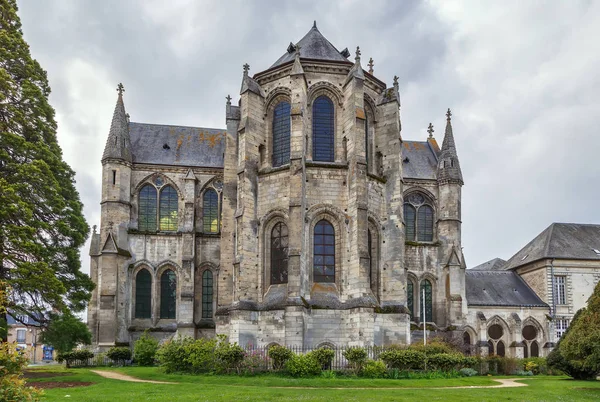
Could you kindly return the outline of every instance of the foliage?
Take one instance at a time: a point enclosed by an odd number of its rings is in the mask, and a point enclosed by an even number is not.
[[[321,372],[321,367],[318,361],[312,356],[307,354],[308,355],[293,355],[286,363],[286,368],[289,373],[294,377],[306,377],[319,375]]]
[[[577,312],[570,325],[554,350],[548,358],[549,364],[567,373],[575,379],[595,379],[600,373],[600,281],[596,286],[592,295],[588,300],[587,307],[583,308]]]
[[[295,354],[291,350],[285,347],[277,345],[272,345],[268,350],[268,356],[272,359],[273,363],[273,370],[280,370],[284,368],[286,362]]]
[[[534,375],[532,371],[518,370],[514,372],[514,375],[521,376],[532,376]]]
[[[48,327],[41,332],[40,342],[46,344],[53,346],[58,353],[62,353],[71,351],[79,344],[83,344],[87,345],[91,344],[91,334],[86,324],[77,317],[68,311],[61,314],[52,314]]]
[[[145,366],[150,366],[154,364],[156,353],[158,349],[158,341],[147,333],[146,330],[142,335],[134,344],[134,357],[135,361],[138,365]]]
[[[32,58],[27,44],[24,40],[15,0],[1,0],[0,5],[0,280],[4,279],[9,290],[7,308],[16,316],[27,315],[46,325],[48,320],[42,314],[49,309],[60,312],[82,311],[85,307],[94,285],[88,276],[80,271],[80,248],[85,242],[89,229],[82,212],[82,205],[75,187],[75,173],[62,158],[62,152],[57,140],[55,112],[48,102],[50,91],[46,73],[37,61]]]
[[[478,371],[471,368],[463,368],[459,370],[459,371],[461,375],[467,377],[471,377],[477,375],[478,375]]]
[[[83,349],[81,350],[75,350],[70,352],[58,353],[57,356],[57,360],[59,363],[66,362],[66,367],[70,367],[72,363],[76,361],[80,361],[85,362],[85,365],[87,365],[87,360],[93,358],[94,358],[94,354],[89,350]]]
[[[243,360],[239,366],[239,373],[246,375],[253,375],[263,370],[265,363],[266,357],[264,352],[259,350],[250,352],[246,352]]]
[[[361,372],[361,375],[368,378],[382,378],[386,376],[388,370],[384,362],[380,360],[368,360],[364,365]]]
[[[193,361],[197,358],[192,354],[195,352],[191,346],[196,342],[192,338],[186,337],[178,337],[178,338],[168,340],[161,345],[157,351],[156,357],[160,365],[166,373],[180,372],[184,372],[188,366],[189,362]],[[200,342],[209,341],[204,339],[199,339]],[[193,362],[190,366],[194,367]],[[192,371],[193,372],[201,372],[199,371]]]
[[[41,395],[40,391],[26,385],[22,375],[23,368],[27,365],[28,361],[26,356],[22,352],[18,351],[16,343],[8,343],[4,342],[0,344],[0,401],[38,401]]]
[[[335,371],[331,370],[324,370],[321,372],[321,376],[322,378],[333,379],[337,378],[337,375]]]
[[[417,350],[407,349],[391,349],[380,353],[379,358],[384,361],[389,368],[394,369],[394,368],[402,370],[422,370],[424,366],[426,357],[425,353]]]
[[[441,353],[427,356],[427,361],[428,367],[435,370],[446,371],[455,371],[470,365],[471,359],[467,358],[461,354],[453,353],[452,354],[446,353]]]
[[[117,365],[118,363],[125,364],[125,361],[131,360],[132,354],[131,349],[127,347],[112,347],[106,352],[107,357],[114,361]]]
[[[409,349],[415,350],[423,353],[428,356],[430,355],[447,354],[453,354],[459,351],[454,347],[448,343],[436,337],[436,339],[426,345],[420,344],[414,344],[410,345]]]
[[[242,348],[236,343],[229,343],[225,335],[217,335],[218,342],[214,352],[216,358],[221,365],[219,366],[227,371],[234,369],[239,372],[239,367],[243,360],[246,354],[243,348]]]
[[[312,351],[307,354],[312,356],[321,366],[322,370],[327,370],[331,367],[331,363],[335,355],[335,351],[330,348],[326,347],[321,347]]]
[[[520,361],[516,358],[504,357],[495,355],[487,356],[486,362],[487,361],[490,373],[494,374],[498,374],[511,375],[519,369],[520,365]]]
[[[351,347],[346,349],[342,354],[348,361],[351,368],[356,374],[360,373],[361,369],[368,357],[366,349],[359,347]]]

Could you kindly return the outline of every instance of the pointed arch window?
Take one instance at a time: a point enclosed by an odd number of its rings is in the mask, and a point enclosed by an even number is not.
[[[290,160],[290,152],[291,112],[290,103],[283,101],[278,103],[273,112],[273,120],[272,124],[273,140],[272,165],[275,167],[287,164]]]
[[[204,192],[203,199],[203,233],[219,233],[219,207],[218,196],[217,192],[213,189],[209,189]]]
[[[135,318],[151,318],[151,296],[152,280],[151,275],[147,269],[142,269],[136,274],[135,303]]]
[[[155,187],[150,184],[145,184],[139,192],[138,215],[138,229],[141,231],[156,231],[157,227],[157,191]]]
[[[326,220],[321,220],[316,225],[314,229],[313,270],[313,278],[314,282],[335,283],[335,232],[333,226]]]
[[[367,166],[367,172],[372,173],[378,174],[377,170],[378,170],[375,166],[375,162],[374,150],[375,146],[374,141],[373,121],[374,117],[372,110],[365,100],[365,125],[364,129],[365,133],[365,154]]]
[[[211,271],[207,269],[203,272],[202,277],[202,318],[213,318],[213,275]]]
[[[421,281],[421,290],[419,295],[420,301],[420,306],[422,314],[425,313],[425,320],[428,322],[434,322],[432,314],[433,313],[432,302],[432,285],[429,280],[425,279],[425,280]]]
[[[160,229],[162,231],[177,231],[178,205],[178,196],[176,190],[171,186],[168,185],[163,187],[160,193],[159,215]]]
[[[176,296],[177,282],[175,272],[169,269],[161,274],[160,292],[161,290],[160,299],[160,319],[172,319],[176,318]]]
[[[539,346],[537,342],[538,341],[533,341],[530,346],[531,353],[530,354],[531,356],[529,357],[539,357]]]
[[[280,284],[288,282],[288,227],[282,222],[278,222],[273,228],[271,232],[271,246],[270,250],[271,254],[271,284]]]
[[[408,280],[407,287],[407,307],[410,313],[410,316],[412,320],[414,317],[414,283],[410,280]]]
[[[332,101],[327,96],[321,95],[313,103],[312,109],[313,129],[313,161],[319,161],[334,162],[334,106]]]
[[[430,198],[419,192],[415,192],[407,196],[404,205],[404,215],[406,231],[406,241],[433,242],[433,230],[434,216],[433,203]]]

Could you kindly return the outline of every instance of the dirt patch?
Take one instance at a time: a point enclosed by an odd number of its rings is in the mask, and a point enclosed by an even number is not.
[[[123,381],[134,382],[148,383],[159,384],[177,384],[173,382],[156,381],[152,380],[144,380],[140,379],[124,374],[117,372],[109,371],[93,370],[89,370],[92,372],[106,378]]]
[[[71,388],[89,386],[95,384],[92,382],[70,381],[60,382],[49,381],[47,382],[41,382],[29,383],[29,385],[39,389],[44,389],[65,388]]]
[[[49,378],[63,376],[71,375],[73,373],[65,372],[59,372],[45,371],[29,370],[25,370],[22,376],[26,379],[30,379]]]

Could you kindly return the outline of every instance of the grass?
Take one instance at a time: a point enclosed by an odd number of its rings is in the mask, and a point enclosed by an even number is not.
[[[44,401],[196,401],[325,401],[330,402],[418,400],[440,401],[600,401],[600,381],[576,381],[563,377],[523,377],[522,382],[529,387],[489,389],[430,389],[434,387],[445,387],[479,385],[497,385],[492,379],[505,377],[476,377],[449,379],[420,380],[373,380],[357,378],[340,378],[332,379],[318,378],[296,379],[271,375],[261,375],[252,377],[218,376],[166,375],[156,368],[137,367],[110,369],[139,378],[179,383],[174,385],[135,383],[106,379],[95,374],[86,369],[69,369],[49,367],[43,371],[57,371],[69,374],[55,377],[48,377],[31,380],[30,385],[45,381],[66,382],[81,381],[95,383],[91,386],[72,388],[57,388],[45,390]],[[351,388],[384,388],[379,389],[344,389]],[[296,387],[316,387],[310,389]],[[389,389],[385,388],[407,388],[403,389]]]

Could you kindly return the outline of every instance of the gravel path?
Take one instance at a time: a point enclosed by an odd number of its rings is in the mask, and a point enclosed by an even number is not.
[[[133,377],[128,375],[113,371],[95,370],[89,370],[92,372],[105,378],[123,381],[143,383],[164,384],[178,384],[174,382],[169,382],[150,380],[145,380]]]

